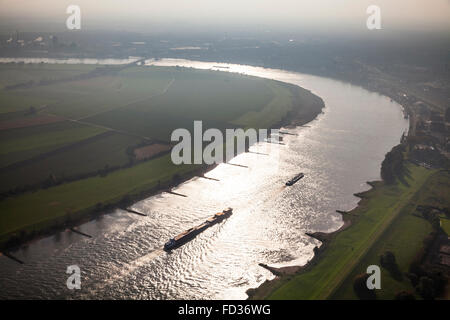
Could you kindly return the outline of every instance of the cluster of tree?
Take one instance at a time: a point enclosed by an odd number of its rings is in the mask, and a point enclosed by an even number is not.
[[[404,157],[403,153],[405,148],[405,146],[401,144],[396,146],[390,151],[386,154],[385,158],[382,163],[381,170],[381,176],[384,182],[388,184],[393,184],[396,180],[396,178],[401,178],[404,173]]]
[[[436,270],[426,271],[423,275],[409,274],[408,276],[417,293],[424,299],[429,300],[433,300],[441,294],[445,288],[447,281],[444,275],[439,271]]]
[[[354,279],[353,284],[353,288],[355,293],[360,300],[374,300],[376,299],[376,295],[375,290],[372,290],[367,287],[367,281],[369,277],[369,274],[365,273],[364,273],[357,275]]]
[[[442,209],[437,207],[431,206],[426,206],[420,205],[418,206],[417,206],[416,210],[420,212],[424,219],[425,218],[432,225],[433,229],[433,230],[438,231],[440,230],[440,219],[439,215],[442,211],[448,218],[449,214],[449,208],[444,208]]]
[[[409,150],[412,150],[415,145],[421,144],[430,146],[435,147],[438,143],[439,145],[439,141],[436,137],[428,135],[409,135],[405,137],[405,142],[407,145]]]
[[[425,258],[426,254],[431,248],[432,245],[438,234],[437,232],[433,231],[424,239],[423,243],[424,245],[422,249],[418,251],[412,262],[409,267],[409,272],[418,275],[424,275],[426,271],[422,268],[422,264]]]
[[[427,254],[430,250],[437,237],[439,236],[439,232],[433,230],[424,240],[424,246],[416,255],[409,268],[409,273],[406,275],[418,294],[424,299],[433,299],[440,295],[443,291],[447,282],[447,280],[440,270],[429,267],[423,267],[423,263]]]
[[[431,300],[435,298],[436,297],[436,293],[435,284],[432,278],[426,277],[428,276],[424,276],[419,279],[419,283],[416,287],[417,292],[425,299],[427,300]]]
[[[401,281],[402,277],[402,274],[396,262],[395,255],[390,251],[386,251],[385,253],[380,256],[380,265],[384,268],[388,270],[393,278],[399,281]]]
[[[410,151],[409,156],[413,161],[422,162],[438,168],[450,168],[450,162],[447,157],[440,152],[437,148],[415,149],[415,148]]]

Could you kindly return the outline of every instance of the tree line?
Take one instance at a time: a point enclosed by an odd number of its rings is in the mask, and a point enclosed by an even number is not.
[[[404,174],[405,169],[404,164],[404,156],[405,146],[402,144],[396,146],[390,151],[386,154],[385,158],[382,163],[381,168],[381,177],[385,183],[389,184],[393,184],[397,178],[402,178]]]

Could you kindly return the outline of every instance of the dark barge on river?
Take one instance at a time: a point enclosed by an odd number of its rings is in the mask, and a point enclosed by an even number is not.
[[[227,208],[221,212],[217,213],[213,216],[205,221],[205,222],[195,227],[193,227],[183,232],[175,237],[170,239],[169,241],[165,243],[164,248],[165,251],[169,251],[177,248],[189,241],[193,239],[194,237],[213,225],[218,223],[227,218],[232,214],[232,208]]]

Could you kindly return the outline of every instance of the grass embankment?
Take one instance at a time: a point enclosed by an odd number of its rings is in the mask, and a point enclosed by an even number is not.
[[[409,164],[407,168],[409,173],[405,183],[399,183],[389,186],[377,181],[373,188],[364,194],[359,206],[346,215],[345,219],[349,219],[353,222],[350,227],[333,235],[332,239],[326,243],[326,249],[321,251],[310,266],[303,272],[293,277],[284,277],[278,283],[274,283],[275,288],[269,292],[266,298],[273,299],[329,299],[343,283],[361,263],[371,248],[389,235],[387,231],[398,217],[402,217],[414,204],[415,197],[430,177],[436,172]],[[428,227],[417,224],[415,220],[410,220],[408,224],[423,235],[428,231]],[[419,245],[416,240],[415,245]],[[410,251],[415,250],[411,247]],[[412,233],[410,237],[414,237]]]
[[[429,235],[432,230],[431,223],[422,217],[420,213],[416,211],[416,205],[424,205],[440,207],[448,207],[450,203],[449,195],[450,193],[450,176],[448,172],[440,171],[431,175],[426,182],[412,198],[410,202],[402,208],[399,215],[387,229],[372,248],[367,253],[332,296],[333,299],[357,299],[353,289],[353,280],[355,276],[366,271],[367,266],[372,265],[380,265],[380,256],[387,251],[394,253],[399,270],[403,276],[394,278],[388,270],[381,268],[381,289],[376,291],[377,299],[394,299],[397,293],[403,291],[408,291],[414,293],[414,288],[411,284],[411,282],[405,275],[409,270],[410,265],[423,246],[423,240]],[[415,298],[420,298],[417,294]]]

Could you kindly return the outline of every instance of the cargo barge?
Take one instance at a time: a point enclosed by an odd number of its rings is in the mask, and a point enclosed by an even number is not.
[[[165,251],[169,251],[177,248],[189,241],[193,239],[194,237],[202,232],[211,226],[220,222],[229,217],[232,213],[232,208],[227,208],[221,212],[217,213],[213,216],[209,218],[203,223],[195,227],[189,229],[183,232],[175,237],[170,239],[169,241],[165,243],[164,248]]]
[[[297,182],[304,177],[304,174],[302,173],[297,174],[295,177],[294,177],[285,183],[286,186],[291,186]]]

